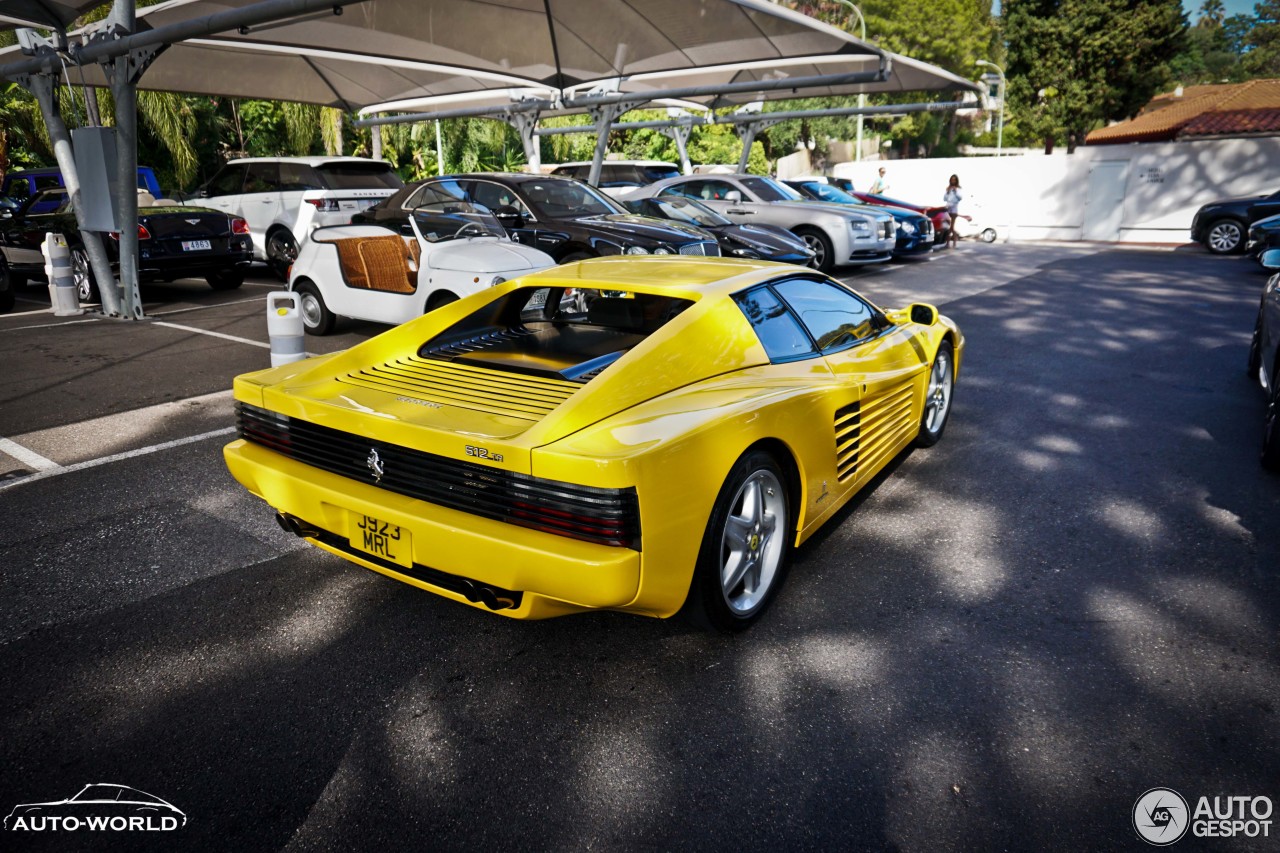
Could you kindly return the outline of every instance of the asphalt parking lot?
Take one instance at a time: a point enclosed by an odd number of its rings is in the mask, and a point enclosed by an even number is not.
[[[1280,481],[1258,467],[1263,397],[1243,371],[1263,276],[1250,261],[1190,251],[968,244],[926,262],[850,272],[846,280],[884,306],[931,300],[961,325],[969,344],[947,435],[938,447],[904,453],[868,492],[799,552],[786,586],[763,622],[741,637],[706,636],[679,623],[604,613],[522,624],[434,597],[300,544],[228,476],[220,454],[231,433],[230,378],[267,365],[264,276],[229,294],[192,281],[144,288],[148,322],[50,317],[33,289],[0,324],[0,767],[0,808],[70,797],[88,782],[120,783],[159,795],[187,813],[186,827],[149,842],[170,850],[499,849],[706,850],[1142,850],[1130,820],[1135,799],[1157,786],[1187,797],[1280,796]],[[1280,849],[1276,815],[1267,838],[1186,838],[1173,849]],[[307,340],[313,353],[343,348],[380,329],[347,321],[333,337]],[[69,849],[66,836],[6,838],[5,849]],[[73,842],[119,850],[120,839],[80,835]]]

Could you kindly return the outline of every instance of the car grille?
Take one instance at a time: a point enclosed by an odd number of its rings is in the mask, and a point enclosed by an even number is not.
[[[712,241],[686,244],[679,247],[679,254],[684,255],[720,256],[718,243]]]
[[[855,402],[835,411],[835,438],[837,462],[837,478],[843,482],[857,473],[860,439],[860,404]]]
[[[237,425],[241,438],[300,462],[372,486],[451,509],[519,526],[590,542],[640,550],[640,522],[636,489],[594,488],[534,477],[383,442],[236,402]],[[382,462],[384,475],[376,481],[369,462],[374,450]]]
[[[338,378],[339,382],[496,415],[511,417],[538,422],[583,386],[581,382],[545,378],[414,356],[410,356],[353,372]],[[502,341],[515,332],[503,332],[453,344],[434,351],[446,355],[462,355]]]
[[[881,237],[885,239],[891,239],[894,237],[895,225],[894,220],[890,219],[881,223]]]

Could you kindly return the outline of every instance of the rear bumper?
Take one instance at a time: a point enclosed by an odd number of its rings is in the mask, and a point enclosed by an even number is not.
[[[156,259],[143,259],[140,264],[139,274],[147,278],[168,277],[201,277],[213,271],[230,269],[246,271],[251,267],[252,257],[250,253],[238,253],[234,255],[207,256],[198,260],[178,256]]]
[[[259,446],[240,440],[227,445],[223,453],[230,472],[247,489],[277,510],[317,528],[320,534],[307,540],[352,562],[401,581],[469,605],[519,619],[544,618],[582,610],[623,608],[637,597],[642,555],[634,550],[579,541],[523,528],[427,503],[307,466]],[[365,554],[348,544],[354,516],[366,515],[399,527],[408,534],[414,568],[405,568]],[[480,596],[469,597],[468,589],[483,587],[518,593],[518,605],[493,611]]]

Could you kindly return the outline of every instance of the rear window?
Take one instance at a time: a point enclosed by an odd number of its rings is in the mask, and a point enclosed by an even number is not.
[[[645,179],[651,183],[668,178],[680,176],[681,172],[676,168],[668,166],[643,166],[641,171]]]
[[[404,186],[403,182],[387,163],[331,163],[315,167],[316,173],[327,189],[398,189]]]
[[[422,345],[419,356],[511,372],[586,383],[691,305],[691,301],[670,296],[609,290],[554,287],[520,288],[486,305]]]

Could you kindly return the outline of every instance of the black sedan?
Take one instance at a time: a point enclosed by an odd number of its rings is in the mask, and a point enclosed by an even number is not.
[[[569,178],[515,173],[488,173],[442,177],[411,185],[351,219],[353,223],[377,224],[397,230],[408,227],[408,215],[417,205],[424,186],[439,186],[446,194],[489,209],[516,241],[546,252],[560,263],[607,255],[648,254],[720,255],[719,246],[715,236],[695,226],[628,213],[620,204],[589,185]]]
[[[1269,249],[1280,248],[1280,214],[1254,222],[1249,228],[1246,250],[1248,254],[1260,262],[1262,253]]]
[[[904,208],[878,205],[877,209],[883,210],[894,217],[896,228],[896,241],[893,253],[894,258],[909,258],[928,257],[932,252],[935,241],[934,229],[931,220],[922,213]],[[861,205],[865,203],[832,184],[813,180],[802,179],[785,181],[785,183],[809,199],[843,205]]]
[[[170,281],[186,277],[203,277],[216,291],[239,288],[254,257],[247,221],[220,211],[179,205],[140,206],[138,214],[139,252],[139,277],[141,281]],[[66,238],[80,301],[89,302],[97,300],[97,288],[65,188],[51,188],[31,196],[12,215],[0,217],[0,253],[4,258],[11,290],[21,286],[30,278],[45,279],[42,245],[46,232],[58,232]],[[30,214],[29,208],[52,199],[59,203],[53,212]],[[118,235],[104,241],[109,258],[115,263],[118,255]]]
[[[746,258],[807,265],[813,260],[814,252],[803,239],[778,226],[748,224],[738,225],[697,201],[689,198],[670,196],[655,197],[623,202],[626,207],[637,214],[689,224],[704,229],[717,237],[722,256]]]
[[[1212,254],[1227,254],[1244,251],[1246,244],[1246,232],[1251,224],[1265,218],[1280,214],[1280,190],[1269,195],[1218,201],[1202,206],[1195,215],[1191,228],[1191,239],[1204,245]]]
[[[1270,249],[1260,254],[1260,263],[1267,269],[1274,272],[1264,289],[1249,353],[1246,374],[1260,383],[1266,395],[1267,407],[1264,423],[1264,434],[1261,458],[1262,465],[1269,470],[1280,472],[1280,249]]]

